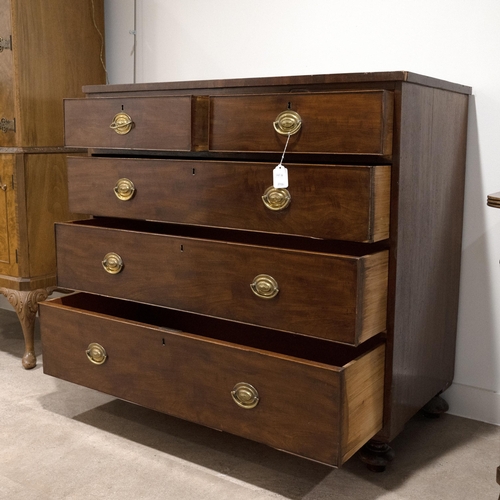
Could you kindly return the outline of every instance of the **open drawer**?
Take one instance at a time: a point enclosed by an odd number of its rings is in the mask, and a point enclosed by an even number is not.
[[[273,329],[357,345],[386,330],[388,263],[388,250],[368,253],[372,248],[361,247],[356,254],[336,254],[318,251],[307,251],[270,246],[242,243],[244,235],[227,232],[220,235],[210,234],[211,238],[199,237],[201,232],[191,228],[186,232],[182,226],[120,219],[97,218],[92,220],[56,224],[56,239],[58,283],[61,287],[171,308]]]
[[[314,165],[295,164],[289,167],[289,189],[275,189],[272,185],[272,172],[277,163],[147,159],[106,157],[68,157],[68,186],[71,212],[100,216],[150,220],[281,234],[302,235],[316,238],[363,242],[380,241],[389,238],[390,198],[390,166]]]
[[[257,441],[278,449],[333,466],[340,466],[382,428],[385,346],[374,338],[357,348],[211,318],[200,320],[199,316],[172,310],[88,294],[79,293],[41,303],[40,310],[44,373],[51,375],[181,418]]]

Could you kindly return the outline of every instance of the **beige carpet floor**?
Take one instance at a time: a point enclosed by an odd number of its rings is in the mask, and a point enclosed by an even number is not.
[[[23,499],[91,499],[244,500],[283,499],[334,500],[397,500],[497,500],[500,490],[495,479],[496,469],[500,462],[500,427],[449,415],[433,420],[417,415],[393,442],[396,458],[384,473],[370,473],[355,455],[342,469],[337,470],[283,453],[238,437],[205,428],[143,408],[43,374],[43,358],[37,338],[38,366],[26,372],[19,361],[23,351],[22,335],[15,313],[0,309],[0,499],[12,500]]]

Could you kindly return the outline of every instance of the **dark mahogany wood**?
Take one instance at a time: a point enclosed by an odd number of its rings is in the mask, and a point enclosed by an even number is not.
[[[316,154],[326,153],[349,154],[372,154],[390,157],[392,145],[393,94],[386,91],[375,91],[371,92],[347,92],[307,94],[286,94],[227,96],[211,97],[209,147],[212,152],[235,151],[283,152],[288,136],[274,133],[273,124],[279,114],[289,109],[299,113],[303,124],[299,132],[291,136],[287,148],[289,154],[294,152]]]
[[[88,99],[65,99],[64,104],[65,134],[65,146],[70,147],[96,147],[169,150],[190,151],[194,148],[192,142],[192,117],[195,100],[190,96],[165,96],[159,97]],[[126,112],[133,121],[133,127],[129,133],[122,135],[115,132],[110,126],[116,114]]]
[[[318,446],[318,460],[331,463],[332,448],[338,465],[372,438],[383,449],[403,430],[405,423],[429,401],[453,382],[459,287],[467,120],[469,87],[403,71],[394,72],[98,86],[84,88],[90,98],[80,109],[91,133],[74,131],[79,124],[78,112],[68,113],[67,134],[78,137],[74,145],[90,146],[95,160],[76,160],[70,168],[73,201],[91,214],[115,219],[97,219],[91,223],[58,225],[58,260],[60,285],[203,314],[195,317],[207,327],[215,315],[236,326],[262,325],[273,339],[268,348],[278,353],[278,346],[298,338],[317,343],[319,336],[340,349],[338,341],[368,346],[375,340],[385,342],[385,357],[368,363],[370,348],[357,369],[345,371],[345,397],[335,403],[352,417],[343,418],[336,445],[313,438],[300,446]],[[302,129],[291,138],[285,159],[291,178],[292,205],[277,217],[266,212],[259,199],[264,184],[262,172],[280,160],[286,137],[275,133],[272,125],[277,113],[289,107],[303,116]],[[109,124],[100,117],[108,102],[140,103],[149,100],[181,103],[177,125],[159,108],[137,106],[137,125],[128,137],[107,139]],[[142,172],[135,198],[127,205],[112,198],[113,183],[118,176],[132,176],[137,169]],[[260,272],[276,277],[280,290],[276,299],[264,300],[252,295],[249,284]],[[105,253],[122,252],[125,266],[121,274],[109,277],[100,266]],[[382,396],[370,374],[381,376],[380,363],[384,363],[383,425],[373,418],[371,409]],[[311,404],[323,397],[318,384],[310,382]],[[167,120],[152,119],[144,137],[137,139],[141,123],[147,124],[151,113]],[[102,177],[90,180],[89,173],[99,165],[104,165]],[[61,330],[56,314],[45,335]],[[128,376],[114,378],[114,386],[127,385]],[[281,430],[269,416],[269,432]],[[369,404],[364,399],[363,387],[371,387]],[[340,414],[327,406],[334,422]],[[93,184],[91,192],[80,192],[89,183]],[[194,183],[205,179],[202,189]],[[387,203],[389,207],[389,227],[387,232]],[[237,337],[233,330],[225,340]],[[67,367],[56,375],[65,377]],[[159,142],[163,128],[167,136]],[[144,192],[152,194],[146,203]],[[370,205],[368,228],[366,209]]]
[[[50,302],[42,310],[44,369],[46,373],[179,417],[226,431],[331,465],[340,465],[350,450],[350,442],[343,438],[349,434],[348,425],[356,427],[356,412],[343,403],[345,390],[361,390],[368,401],[373,397],[372,390],[367,390],[368,384],[358,387],[345,383],[353,375],[358,376],[357,364],[369,377],[379,379],[376,391],[381,394],[383,382],[383,363],[371,362],[375,371],[367,372],[367,361],[382,359],[384,347],[380,346],[350,362],[348,368],[295,358],[285,355],[210,338],[210,330],[203,337],[167,328],[138,323],[137,318],[149,322],[148,307],[136,308],[136,321],[124,321],[114,305],[109,306],[116,316],[99,314],[78,308],[78,298],[72,297],[72,308],[64,306],[66,300]],[[250,384],[258,391],[259,401],[255,408],[247,409],[239,407],[231,398],[231,390],[241,381]],[[106,350],[107,360],[101,365],[92,364],[84,354],[90,343],[98,342]],[[312,397],[311,387],[321,388],[321,395]],[[379,425],[382,420],[382,405],[377,406]],[[169,325],[168,312],[164,311],[164,324]],[[342,362],[342,356],[337,355],[331,361]]]
[[[377,72],[334,74],[327,74],[296,76],[287,76],[217,80],[209,80],[170,82],[131,84],[100,85],[84,86],[83,90],[87,95],[129,92],[133,93],[184,90],[207,89],[225,91],[229,89],[235,89],[239,92],[249,89],[271,87],[282,88],[287,91],[301,89],[320,88],[324,86],[353,87],[358,85],[367,87],[373,85],[379,88],[383,88],[403,82],[407,82],[451,91],[466,94],[471,94],[471,87],[406,71],[395,71],[391,72]]]
[[[303,124],[299,132],[291,136],[287,150],[289,154],[296,153],[322,154],[327,153],[390,156],[392,147],[393,94],[387,91],[347,92],[321,93],[313,95],[286,95],[219,96],[211,97],[209,105],[202,95],[197,98],[192,96],[114,97],[65,100],[65,146],[70,147],[89,147],[144,150],[183,151],[246,152],[278,153],[283,152],[287,136],[275,132],[273,124],[281,112],[291,109],[299,113]],[[132,129],[126,134],[117,134],[110,126],[115,115],[121,112],[128,113],[133,123]]]
[[[151,224],[149,233],[144,230],[115,229],[116,224],[103,219],[71,224],[57,224],[56,241],[58,257],[58,282],[60,286],[169,307],[281,330],[339,341],[356,345],[384,330],[386,317],[387,251],[360,257],[324,254],[237,244],[224,241],[201,240],[160,234],[163,226]],[[277,281],[279,292],[274,298],[262,298],[255,295],[250,286],[256,276],[267,274]],[[117,274],[108,274],[100,263],[109,252],[116,252],[123,260],[123,270]]]
[[[449,387],[453,381],[458,309],[465,174],[465,160],[468,102],[467,95],[405,83],[397,94],[398,131],[396,137],[397,149],[392,169],[391,242],[392,247],[390,268],[388,338],[392,360],[388,363],[386,401],[388,421],[380,439],[390,441],[402,430],[407,420],[437,394]]]
[[[75,213],[91,213],[96,216],[108,216],[209,226],[364,242],[380,241],[389,237],[390,166],[322,166],[293,164],[288,167],[290,203],[285,209],[277,211],[269,209],[264,203],[262,197],[273,181],[272,172],[276,164],[232,162],[111,158],[81,158],[68,159],[68,177],[70,208]],[[136,188],[133,198],[125,201],[119,199],[114,191],[117,181],[123,178],[131,180]]]

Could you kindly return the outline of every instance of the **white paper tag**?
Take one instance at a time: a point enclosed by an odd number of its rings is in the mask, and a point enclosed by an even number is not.
[[[284,188],[288,188],[288,173],[287,168],[280,163],[280,164],[276,166],[273,170],[273,186],[275,189]]]

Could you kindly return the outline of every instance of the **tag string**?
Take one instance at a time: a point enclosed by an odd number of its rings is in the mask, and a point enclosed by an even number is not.
[[[288,135],[284,149],[280,163],[280,166],[283,162],[285,154],[288,144],[290,137],[291,134],[289,132]]]

